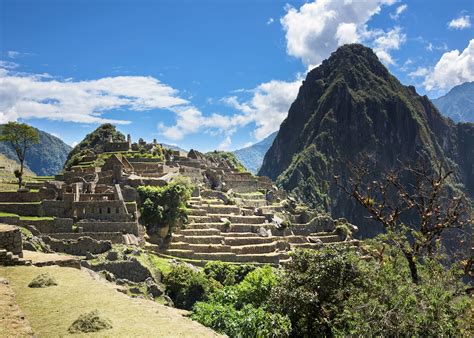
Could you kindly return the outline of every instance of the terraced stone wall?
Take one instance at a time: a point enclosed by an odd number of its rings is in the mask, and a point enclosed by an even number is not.
[[[0,224],[0,249],[5,249],[10,252],[23,258],[22,242],[21,233],[19,228],[12,225]]]

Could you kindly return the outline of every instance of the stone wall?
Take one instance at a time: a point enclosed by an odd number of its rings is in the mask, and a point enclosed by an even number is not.
[[[64,201],[56,200],[44,200],[42,203],[43,214],[46,216],[53,216],[69,218],[73,217],[72,203],[71,201],[63,200]],[[66,198],[66,193],[65,196]]]
[[[49,237],[61,240],[76,240],[82,237],[89,237],[94,239],[98,241],[109,241],[114,244],[121,244],[125,243],[124,238],[122,232],[84,232],[80,233],[54,233],[48,234]]]
[[[80,237],[76,240],[67,240],[55,239],[47,236],[43,236],[42,239],[53,251],[57,252],[61,252],[73,255],[85,256],[88,253],[95,254],[99,254],[107,251],[112,248],[112,243],[109,241],[99,241],[86,236]]]
[[[145,281],[148,277],[153,277],[149,270],[142,265],[136,258],[132,258],[129,260],[117,261],[113,261],[96,264],[90,264],[87,262],[83,262],[84,266],[98,272],[104,270],[111,272],[116,278],[124,279],[135,282],[141,282]]]
[[[33,202],[29,203],[0,203],[0,212],[3,212],[16,214],[22,216],[43,216],[41,205],[41,204],[36,202]]]
[[[21,257],[23,257],[22,243],[22,239],[20,229],[16,226],[5,224],[0,224],[0,249],[5,249],[10,252]]]
[[[0,191],[0,202],[38,202],[42,200],[43,196],[38,192],[26,192],[4,191]]]
[[[82,201],[74,203],[74,215],[80,219],[85,219],[104,220],[116,222],[125,222],[133,220],[133,215],[127,213],[125,204],[123,201],[115,200],[110,201],[106,200],[100,201]]]
[[[96,221],[89,221],[85,220],[77,223],[78,228],[81,227],[83,232],[118,232],[134,234],[135,236],[139,236],[138,224],[135,222],[118,222]]]

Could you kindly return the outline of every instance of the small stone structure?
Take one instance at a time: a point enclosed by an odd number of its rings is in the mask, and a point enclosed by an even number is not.
[[[6,224],[0,224],[0,249],[3,249],[19,257],[23,257],[23,253],[22,242],[21,232],[19,228],[15,226]]]

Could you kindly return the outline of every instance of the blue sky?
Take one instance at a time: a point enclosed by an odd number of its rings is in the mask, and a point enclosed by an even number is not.
[[[474,79],[473,1],[434,1],[356,0],[278,1],[274,0],[182,1],[72,1],[16,1],[0,0],[0,122],[20,120],[58,136],[70,144],[79,141],[102,122],[112,121],[122,131],[133,136],[205,151],[215,149],[236,149],[256,142],[276,130],[286,114],[308,69],[316,66],[340,45],[350,42],[360,42],[372,47],[390,70],[405,84],[414,84],[420,93],[436,98],[457,84]]]

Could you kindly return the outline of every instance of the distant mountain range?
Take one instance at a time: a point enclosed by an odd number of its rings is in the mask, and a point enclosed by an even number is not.
[[[238,159],[246,168],[246,169],[255,174],[257,173],[259,169],[262,164],[264,156],[272,144],[278,132],[275,132],[270,135],[261,141],[253,145],[238,150],[232,151]]]
[[[452,88],[446,95],[432,100],[432,101],[441,113],[457,122],[474,122],[474,82],[467,82]]]
[[[412,163],[418,159],[426,163],[448,163],[454,172],[454,183],[474,198],[474,123],[454,123],[441,115],[428,98],[417,94],[414,86],[403,86],[386,68],[371,49],[358,44],[352,44],[341,47],[319,66],[308,73],[272,145],[266,154],[258,174],[270,177],[289,193],[313,206],[331,212],[333,217],[344,217],[357,224],[363,224],[361,234],[366,235],[372,230],[365,226],[364,212],[359,208],[332,183],[336,174],[344,183],[352,176],[351,169],[364,154],[370,155],[376,165],[374,175],[398,168],[404,163]]]
[[[26,160],[25,162],[27,167],[37,175],[46,176],[55,175],[61,171],[68,155],[72,148],[57,137],[43,131],[36,129],[39,133],[40,139],[40,143],[32,146],[27,152]],[[18,159],[14,149],[11,145],[5,142],[0,142],[0,154],[4,155],[9,159],[18,162]],[[3,126],[4,125],[0,125],[0,131]]]

